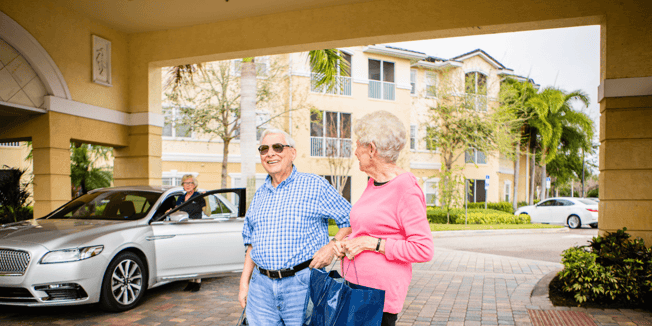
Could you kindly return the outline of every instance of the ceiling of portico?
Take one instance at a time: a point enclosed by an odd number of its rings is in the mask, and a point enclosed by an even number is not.
[[[229,20],[240,19],[284,12],[319,8],[347,4],[367,2],[372,0],[112,0],[108,1],[88,0],[54,0],[55,3],[102,22],[118,30],[128,33],[136,33],[163,30]]]

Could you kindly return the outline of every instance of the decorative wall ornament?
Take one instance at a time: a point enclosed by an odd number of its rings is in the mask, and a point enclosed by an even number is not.
[[[107,86],[112,86],[111,75],[111,42],[105,39],[95,35],[92,35],[92,80],[96,83]]]

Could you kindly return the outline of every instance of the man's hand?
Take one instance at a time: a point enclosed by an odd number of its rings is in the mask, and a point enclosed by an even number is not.
[[[345,255],[346,251],[344,245],[345,244],[341,241],[332,241],[334,242],[333,251],[334,255],[339,258],[341,258]]]
[[[240,288],[238,298],[242,308],[244,309],[246,305],[247,301],[248,289],[248,284],[246,285],[242,285],[241,283]]]
[[[333,247],[335,245],[332,241],[327,244],[321,248],[315,253],[309,266],[311,268],[322,268],[329,265],[332,261],[334,257]]]

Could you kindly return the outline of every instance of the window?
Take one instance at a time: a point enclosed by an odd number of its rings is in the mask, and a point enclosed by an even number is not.
[[[165,118],[165,122],[164,127],[162,132],[162,136],[166,137],[183,138],[192,138],[192,133],[191,128],[184,119],[185,117],[182,112],[182,109],[176,107],[172,108],[168,107],[163,109],[164,114]]]
[[[417,70],[415,69],[411,69],[410,74],[410,79],[411,89],[410,94],[415,95],[416,93],[416,88],[417,74]]]
[[[439,205],[438,198],[438,181],[440,180],[426,180],[424,183],[424,193],[426,201],[426,205],[429,206],[437,206]]]
[[[198,174],[197,172],[185,172],[174,170],[169,170],[171,171],[166,171],[162,172],[162,185],[173,186],[181,186],[181,178],[185,175],[190,174],[194,176],[195,178],[199,175]]]
[[[241,173],[228,173],[231,178],[231,188],[246,188],[246,182],[242,180],[242,176]],[[265,183],[268,174],[264,173],[256,173],[255,179],[256,177],[255,185],[257,190],[258,189]]]
[[[465,74],[465,91],[468,96],[472,104],[474,109],[478,111],[487,111],[487,76],[479,72],[470,72]]]
[[[351,202],[351,176],[339,176],[323,175],[324,178],[344,197],[347,201]],[[333,180],[337,181],[334,184]]]
[[[313,110],[311,114],[310,132],[311,134],[311,156],[342,157],[351,157],[351,113],[345,113]]]
[[[504,185],[504,190],[505,194],[504,199],[506,202],[511,202],[511,182],[507,180]]]
[[[379,60],[369,59],[368,65],[369,73],[369,98],[389,100],[395,100],[394,68],[394,62],[387,62]]]
[[[256,140],[259,141],[261,136],[265,129],[267,129],[269,125],[270,115],[271,114],[267,111],[261,110],[256,110]],[[238,140],[240,139],[240,131],[241,130],[237,129],[233,132],[235,133],[234,138]]]
[[[486,155],[482,152],[475,149],[468,149],[465,153],[465,163],[483,164],[487,163],[486,159]]]
[[[485,179],[476,179],[478,180],[469,179],[468,182],[469,187],[468,198],[468,202],[484,202],[486,197],[485,183]]]
[[[311,76],[311,92],[332,94],[337,95],[342,95],[351,96],[351,79],[352,59],[350,55],[341,51],[341,58],[348,63],[348,68],[344,67],[338,60],[337,69],[338,71],[336,79],[336,83],[335,87],[330,88],[324,85],[317,87],[316,85],[318,81],[322,76],[322,74],[316,73],[312,67]]]
[[[411,125],[410,128],[410,149],[412,150],[416,150],[417,138],[417,126],[415,125]]]
[[[167,186],[181,186],[181,177],[163,177],[162,180],[162,185]]]
[[[436,97],[436,86],[437,76],[435,72],[431,71],[426,71],[425,78],[426,92],[426,96],[429,97]]]

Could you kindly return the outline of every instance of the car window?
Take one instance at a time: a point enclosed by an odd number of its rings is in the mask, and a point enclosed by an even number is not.
[[[134,220],[142,218],[147,215],[153,204],[159,199],[161,193],[141,191],[108,191],[104,192],[95,192],[81,196],[65,205],[60,209],[46,218],[51,219],[86,219],[109,220]]]
[[[598,205],[598,202],[596,201],[584,199],[578,199],[578,201],[586,205]]]
[[[549,200],[545,201],[539,204],[538,206],[543,206],[545,207],[554,206],[556,205],[556,201],[554,200]]]
[[[231,202],[225,197],[220,194],[215,194],[211,195],[206,195],[208,207],[208,209],[210,212],[210,216],[207,215],[203,218],[228,218],[237,216],[236,205]]]
[[[244,217],[245,213],[245,188],[234,188],[230,189],[224,189],[199,192],[199,196],[194,197],[193,201],[187,201],[169,210],[163,208],[159,208],[153,218],[151,222],[170,221],[176,224],[175,220],[170,218],[170,215],[174,214],[179,211],[185,211],[186,206],[201,200],[206,204],[201,210],[201,218],[194,219],[189,218],[188,222],[192,223],[204,219],[227,219]],[[171,198],[167,198],[161,206],[163,206]]]
[[[557,206],[570,206],[574,205],[574,203],[568,200],[557,200]]]

